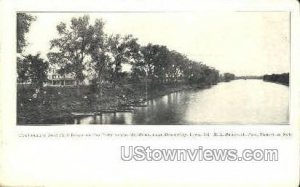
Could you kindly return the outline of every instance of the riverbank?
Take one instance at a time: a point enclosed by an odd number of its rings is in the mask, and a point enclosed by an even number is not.
[[[29,124],[42,124],[50,119],[55,123],[55,119],[65,118],[66,121],[74,113],[89,113],[103,111],[109,111],[127,110],[131,107],[142,105],[147,100],[156,98],[175,92],[191,89],[201,89],[208,87],[208,86],[196,84],[182,84],[169,84],[146,87],[144,84],[140,84],[117,86],[113,88],[106,86],[102,87],[100,91],[90,86],[82,86],[78,88],[74,87],[44,87],[43,89],[37,90],[29,86],[18,86],[17,95],[17,123],[22,125]]]
[[[276,83],[284,85],[289,86],[289,73],[284,73],[280,74],[276,74],[266,75],[263,76],[263,80],[269,82]]]
[[[268,80],[264,80],[262,81],[273,83],[282,85],[289,86],[289,82],[273,81]]]

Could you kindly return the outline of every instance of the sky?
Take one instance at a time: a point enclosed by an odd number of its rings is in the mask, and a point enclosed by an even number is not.
[[[245,75],[258,75],[289,72],[290,58],[290,26],[289,13],[285,12],[154,12],[142,13],[140,12],[130,13],[104,12],[100,13],[30,13],[38,18],[32,23],[30,30],[26,37],[29,44],[26,49],[27,53],[35,54],[39,52],[45,59],[50,47],[50,40],[57,37],[56,25],[62,22],[69,24],[72,17],[78,17],[86,14],[90,16],[90,21],[93,25],[95,19],[101,19],[105,22],[104,31],[108,34],[131,34],[136,37],[141,45],[146,45],[149,43],[165,45],[171,50],[175,50],[185,55],[190,59],[204,63],[209,66],[216,68],[222,73],[227,72],[233,73],[238,76]]]

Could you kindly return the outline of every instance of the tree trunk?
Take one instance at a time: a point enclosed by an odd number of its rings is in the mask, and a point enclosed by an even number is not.
[[[81,93],[79,81],[76,81],[76,94],[78,97],[81,96]]]

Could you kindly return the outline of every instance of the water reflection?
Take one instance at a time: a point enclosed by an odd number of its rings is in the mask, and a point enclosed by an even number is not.
[[[132,117],[133,117],[132,113],[128,112],[124,112],[120,113],[105,113],[101,115],[90,116],[86,117],[78,117],[74,119],[74,123],[77,124],[132,124]]]
[[[174,124],[179,123],[177,124],[183,123],[185,112],[188,106],[186,104],[189,98],[189,95],[184,91],[182,92],[176,92],[162,97],[157,99],[151,100],[146,103],[149,107],[140,107],[135,109],[133,113],[133,123],[136,124]]]
[[[73,123],[78,124],[148,124],[152,125],[163,124],[192,124],[215,123],[288,123],[288,115],[289,87],[277,84],[266,82],[259,80],[237,80],[226,83],[221,83],[208,89],[183,91],[174,93],[158,98],[146,102],[147,107],[135,107],[133,112],[111,113],[107,113],[97,116],[93,116],[73,119]]]

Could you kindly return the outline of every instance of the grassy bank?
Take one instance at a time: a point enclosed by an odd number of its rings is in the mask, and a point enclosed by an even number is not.
[[[17,92],[17,118],[18,124],[34,124],[43,123],[44,120],[56,118],[66,118],[71,116],[71,112],[96,112],[100,110],[114,109],[116,110],[124,108],[126,106],[133,106],[139,104],[148,99],[156,98],[174,92],[196,88],[204,88],[204,85],[169,84],[156,86],[149,86],[147,87],[143,84],[130,84],[132,85],[115,86],[113,87],[109,85],[104,86],[99,89],[92,86],[70,87],[45,87],[39,90],[36,89],[30,86],[19,85]]]

